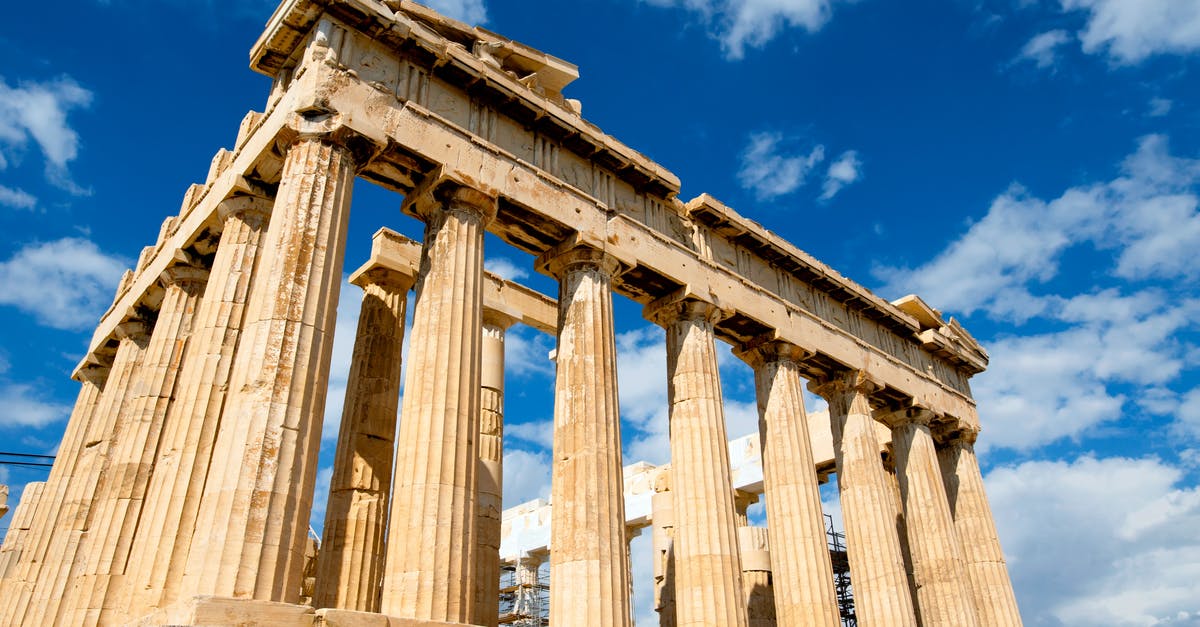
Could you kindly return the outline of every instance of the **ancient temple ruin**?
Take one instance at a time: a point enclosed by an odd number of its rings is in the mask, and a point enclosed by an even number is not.
[[[862,626],[1007,626],[1021,623],[973,448],[980,427],[968,380],[985,369],[988,356],[967,331],[914,296],[888,303],[706,194],[684,202],[676,176],[581,118],[581,107],[562,92],[579,74],[572,64],[405,0],[285,0],[252,50],[251,68],[275,79],[265,110],[245,116],[232,149],[217,151],[205,183],[194,185],[120,286],[74,376],[82,386],[48,481],[27,486],[0,555],[0,625],[496,625],[517,613],[560,627],[632,625],[628,539],[647,527],[654,536],[656,601],[663,626],[840,625],[839,600],[817,485],[833,476],[839,487],[855,615]],[[352,275],[363,297],[321,548],[308,535],[352,187],[361,178],[395,191],[405,213],[426,223],[422,243],[380,230],[368,261]],[[501,513],[504,337],[514,324],[528,324],[557,338],[551,499]],[[622,466],[612,299],[614,291],[644,305],[644,316],[667,331],[670,467]],[[761,433],[744,442],[727,443],[717,363],[718,339],[755,369]],[[550,297],[483,272],[485,231],[535,257],[537,269],[558,281],[559,293]],[[829,413],[805,414],[804,386],[828,400]],[[745,507],[763,498],[769,525],[750,527]],[[410,344],[402,399],[400,349]],[[414,291],[411,332],[404,327],[409,290]]]

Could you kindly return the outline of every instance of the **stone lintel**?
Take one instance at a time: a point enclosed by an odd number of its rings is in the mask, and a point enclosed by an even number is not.
[[[316,611],[313,627],[469,627],[465,624],[393,617],[381,614],[334,609],[322,609]]]
[[[557,301],[532,289],[485,271],[484,291],[484,314],[486,319],[489,313],[503,315],[550,335],[557,334]],[[419,272],[421,244],[387,228],[382,228],[373,235],[371,259],[351,275],[351,282],[356,284],[362,274],[380,268],[385,268],[404,276],[415,278]]]

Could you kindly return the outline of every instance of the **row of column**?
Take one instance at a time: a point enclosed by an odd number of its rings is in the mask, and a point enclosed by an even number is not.
[[[162,277],[167,294],[153,327],[135,319],[120,326],[118,351],[103,377],[87,374],[63,446],[70,453],[46,484],[47,537],[37,539],[3,611],[10,622],[96,624],[199,594],[291,602],[299,598],[352,181],[366,157],[331,119],[295,119],[276,200],[227,200],[220,246],[209,274],[184,266]],[[496,211],[496,198],[451,182],[410,200],[411,210],[427,222],[394,468],[390,467],[396,401],[385,400],[399,380],[406,283],[368,280],[355,362],[354,397],[348,396],[330,511],[346,514],[326,524],[331,538],[321,559],[315,601],[416,619],[483,624],[495,622],[487,582],[495,581],[501,415],[497,378],[483,379],[483,232]],[[612,286],[620,264],[602,250],[571,244],[543,255],[538,264],[560,281],[552,485],[551,621],[557,624],[630,625],[629,558],[626,552]],[[719,307],[698,299],[671,296],[647,306],[646,316],[667,330],[674,519],[673,578],[677,625],[748,625],[715,345]],[[969,624],[1011,597],[970,445],[941,455],[951,494],[943,489],[926,415],[912,411],[894,419],[897,469],[923,624]],[[803,405],[798,348],[768,341],[740,351],[756,370],[775,581],[776,612],[785,624],[837,624],[836,607]],[[900,551],[886,472],[881,466],[866,378],[851,372],[816,388],[830,401],[838,470],[859,615],[864,624],[915,624],[916,615]],[[1017,624],[1014,603],[981,624]],[[966,563],[955,532],[986,567]]]

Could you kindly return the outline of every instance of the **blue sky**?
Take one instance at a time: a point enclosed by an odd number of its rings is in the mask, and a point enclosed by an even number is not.
[[[566,94],[582,101],[585,117],[681,176],[685,199],[707,191],[888,299],[914,292],[966,325],[992,352],[992,368],[974,381],[984,427],[980,448],[992,501],[1027,625],[1200,625],[1200,288],[1200,80],[1200,0],[582,0],[441,0],[433,6],[578,64],[582,75]],[[247,53],[274,5],[269,0],[77,0],[71,3],[14,3],[0,28],[0,329],[0,434],[5,452],[53,453],[78,386],[67,379],[122,273],[155,238],[162,219],[176,213],[187,184],[203,180],[213,153],[233,142],[240,118],[265,102],[269,81],[247,70]],[[506,489],[509,505],[547,492],[552,339],[518,328],[509,337]],[[626,461],[665,462],[665,361],[661,333],[641,320],[639,307],[618,298],[621,393]],[[371,232],[385,225],[417,237],[421,226],[398,212],[399,198],[362,183],[355,190],[346,269],[366,260]],[[326,481],[360,295],[350,286],[343,290],[321,474]],[[754,429],[753,384],[749,369],[721,351],[730,436]],[[489,266],[552,294],[555,286],[531,270],[530,259],[489,238]],[[639,624],[654,624],[647,602],[649,545],[642,537],[634,544]],[[0,480],[19,488],[45,474],[0,465]]]

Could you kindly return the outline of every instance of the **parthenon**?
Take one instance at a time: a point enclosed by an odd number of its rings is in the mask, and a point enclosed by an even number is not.
[[[274,80],[264,111],[245,115],[232,148],[218,150],[203,184],[194,184],[122,281],[74,375],[81,388],[48,480],[26,486],[0,553],[0,625],[394,626],[499,625],[502,568],[527,581],[544,561],[549,569],[548,625],[632,626],[629,540],[646,528],[654,538],[654,592],[661,626],[842,626],[818,486],[837,481],[857,624],[865,626],[1007,627],[1022,624],[973,447],[981,428],[968,381],[987,367],[987,354],[963,327],[913,295],[889,303],[707,194],[684,202],[675,175],[587,122],[564,90],[579,74],[573,64],[406,0],[283,0],[250,53],[251,69]],[[551,498],[503,511],[505,334],[518,323],[556,337]],[[380,229],[369,257],[350,277],[362,293],[359,318],[321,541],[309,536],[352,189],[359,178],[393,191],[403,213],[424,223],[423,242]],[[617,388],[613,293],[632,299],[666,334],[671,463],[624,465]],[[760,433],[729,443],[716,352],[724,344],[754,370]],[[532,256],[537,270],[558,282],[553,297],[484,272],[485,232]],[[760,498],[766,505],[766,528],[751,526],[745,509]],[[828,402],[828,412],[805,412],[806,388]]]

